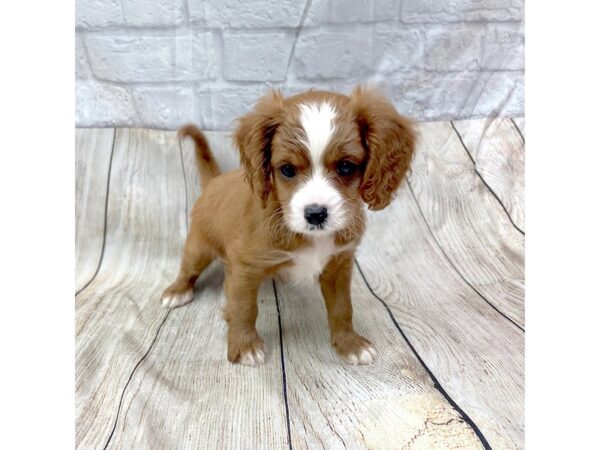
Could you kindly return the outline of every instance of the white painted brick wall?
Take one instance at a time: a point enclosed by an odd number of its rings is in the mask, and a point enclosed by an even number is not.
[[[285,80],[287,63],[293,42],[293,36],[289,33],[282,31],[254,33],[225,31],[223,37],[223,54],[224,78],[229,81],[266,81],[279,82]]]
[[[268,87],[278,87],[289,95],[312,87],[347,92],[358,82],[369,82],[382,88],[401,112],[421,120],[481,117],[491,115],[521,116],[524,112],[524,55],[523,0],[130,0],[76,0],[76,125],[81,126],[142,126],[172,129],[192,120],[207,129],[231,129],[234,120],[246,111]]]

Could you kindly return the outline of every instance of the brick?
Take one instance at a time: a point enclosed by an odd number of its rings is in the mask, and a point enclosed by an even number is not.
[[[83,79],[90,78],[91,74],[87,60],[86,52],[83,43],[82,38],[76,35],[75,58],[75,70],[76,78]]]
[[[424,40],[422,31],[414,28],[409,29],[403,28],[401,24],[385,25],[375,25],[373,36],[373,46],[372,71],[379,73],[389,73],[397,71],[404,71],[413,70],[421,66],[424,58]]]
[[[469,102],[470,97],[477,86],[477,72],[471,73],[461,73],[439,74],[429,73],[403,74],[390,80],[388,89],[391,94],[391,99],[400,113],[421,120],[446,120],[455,118],[459,116],[463,105]]]
[[[465,73],[450,73],[442,74],[436,73],[402,74],[387,81],[392,100],[400,112],[420,120],[447,120],[465,118],[483,117],[487,115],[523,115],[523,74],[518,72],[467,72]]]
[[[108,85],[91,81],[77,80],[75,87],[75,116],[76,126],[84,127],[97,126],[126,126],[134,124],[136,119],[136,115],[131,96],[128,89],[116,86]]]
[[[279,81],[285,79],[287,65],[292,45],[292,36],[283,32],[253,34],[245,33],[224,33],[224,70],[225,78],[229,80],[258,81]]]
[[[374,21],[399,21],[400,0],[374,0],[373,16],[372,17]]]
[[[201,87],[195,90],[195,95],[196,107],[199,124],[203,129],[214,130],[231,130],[235,125],[235,120],[250,111],[260,96],[264,95],[268,91],[269,87],[263,84],[258,84],[254,85],[213,87]]]
[[[347,23],[352,23],[364,21],[370,21],[372,17],[372,0],[313,0],[305,21],[305,26],[311,26],[324,24]]]
[[[402,4],[401,13],[401,21],[408,23],[426,23],[449,22],[480,21],[513,21],[522,19],[524,2],[523,0],[404,0]]]
[[[424,67],[429,70],[448,71],[477,70],[481,67],[483,37],[485,34],[485,28],[477,24],[461,24],[441,27],[441,26],[430,27],[424,30]]]
[[[155,0],[150,3],[146,0],[122,0],[125,23],[130,26],[175,26],[183,23],[184,19],[184,9],[183,0]]]
[[[75,10],[76,20],[76,27],[81,28],[91,29],[119,25],[123,23],[123,17],[121,5],[119,0],[76,0]]]
[[[298,94],[308,91],[310,89],[330,91],[334,90],[331,82],[319,80],[319,81],[310,82],[304,83],[296,82],[290,83],[286,83],[280,88],[283,93],[285,97],[289,97]]]
[[[400,0],[377,0],[373,9],[373,20],[390,20],[397,21],[400,16]]]
[[[313,26],[327,24],[362,23],[368,23],[378,21],[394,21],[398,20],[399,12],[399,4],[400,0],[313,0],[305,21],[305,26]]]
[[[135,106],[138,112],[140,122],[148,126],[157,128],[176,129],[184,124],[195,120],[193,100],[193,91],[192,87],[178,87],[160,86],[158,87],[134,87],[132,91]]]
[[[312,79],[328,78],[359,77],[368,73],[371,68],[371,33],[360,32],[350,33],[339,31],[324,31],[313,32],[301,34],[296,46],[295,57],[295,65],[296,73],[299,78]]]
[[[350,95],[357,86],[359,85],[375,89],[389,99],[391,99],[390,90],[385,80],[388,77],[381,76],[378,74],[359,81],[342,80],[331,82],[331,90],[346,95]]]
[[[86,41],[92,70],[97,78],[118,82],[156,82],[197,80],[214,78],[216,74],[216,59],[214,53],[212,33],[201,33],[176,36],[89,36]]]
[[[361,15],[359,11],[362,9],[362,17],[370,16],[369,0],[348,0],[348,8],[342,10],[340,14],[339,7],[343,0],[313,0],[310,8],[308,11],[304,24],[306,26],[315,26],[334,23],[346,23],[359,22]]]
[[[299,24],[305,3],[297,0],[267,0],[253,1],[227,0],[208,0],[206,1],[192,1],[188,2],[190,17],[190,21],[204,23],[213,28],[252,28],[275,27],[295,27]]]
[[[521,25],[507,24],[491,24],[487,27],[483,42],[482,68],[494,70],[524,70],[524,33]]]

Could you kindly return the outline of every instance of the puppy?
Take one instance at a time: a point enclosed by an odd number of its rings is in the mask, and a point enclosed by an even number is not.
[[[371,343],[354,331],[352,320],[351,281],[354,254],[365,228],[364,204],[373,210],[381,210],[389,204],[408,168],[415,148],[415,131],[411,122],[398,114],[392,104],[375,91],[358,86],[350,96],[330,92],[310,91],[287,98],[275,90],[261,98],[251,112],[239,119],[233,138],[240,152],[242,169],[221,174],[205,138],[195,126],[189,125],[180,129],[180,138],[190,136],[195,142],[197,166],[201,177],[202,194],[191,212],[191,228],[185,246],[178,277],[162,294],[162,305],[172,308],[185,304],[194,298],[193,286],[201,273],[217,256],[224,261],[226,304],[223,312],[228,325],[227,359],[232,362],[253,365],[265,362],[266,347],[255,326],[258,312],[257,295],[261,281],[277,275],[292,282],[318,281],[326,306],[332,345],[344,362],[354,365],[371,363],[377,354]]]

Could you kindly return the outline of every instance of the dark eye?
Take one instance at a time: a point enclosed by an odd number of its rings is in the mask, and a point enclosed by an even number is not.
[[[296,168],[292,165],[290,164],[286,164],[280,167],[280,171],[285,177],[289,178],[293,178],[296,174]]]
[[[347,177],[355,174],[356,171],[358,167],[357,165],[349,161],[344,160],[340,162],[339,162],[336,167],[336,171],[339,175],[343,177]]]

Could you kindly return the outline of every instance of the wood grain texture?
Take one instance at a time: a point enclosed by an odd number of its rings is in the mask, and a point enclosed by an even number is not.
[[[511,119],[504,118],[502,119],[486,119],[454,122],[455,127],[472,159],[478,172],[505,207],[512,220],[519,229],[523,231],[525,226],[525,210],[524,203],[525,181],[525,157],[524,142]]]
[[[287,448],[287,433],[282,381],[278,321],[272,286],[270,282],[264,284],[259,295],[259,319],[256,326],[269,348],[267,363],[257,367],[230,364],[226,358],[226,324],[222,318],[219,303],[223,301],[223,270],[219,264],[213,264],[199,281],[195,300],[170,312],[152,352],[141,364],[124,396],[122,410],[109,448],[126,449],[162,449],[239,448],[278,449]]]
[[[502,208],[474,172],[473,165],[449,123],[422,125],[422,141],[410,179],[415,198],[406,184],[392,207],[370,216],[367,232],[357,258],[373,292],[385,302],[419,356],[414,354],[386,311],[355,270],[352,287],[356,329],[374,343],[380,356],[372,367],[344,366],[330,346],[324,304],[317,287],[298,288],[277,283],[277,299],[271,283],[261,286],[258,329],[269,347],[267,364],[254,369],[226,362],[225,323],[221,317],[223,270],[215,262],[198,281],[195,301],[170,312],[160,308],[159,294],[175,275],[188,226],[187,216],[200,192],[191,140],[179,144],[173,131],[117,130],[111,169],[104,254],[98,275],[76,298],[76,448],[184,448],[287,448],[286,398],[288,407],[292,448],[481,448],[481,441],[451,402],[459,405],[494,448],[523,448],[523,333],[482,299],[474,289],[517,322],[523,313],[523,237],[512,226]],[[94,191],[109,179],[98,172],[78,169],[77,201],[87,203],[77,218],[79,256],[100,262],[97,235],[103,231],[104,210]],[[238,156],[227,133],[206,133],[221,168],[228,170],[238,166]],[[77,161],[90,161],[85,167],[101,164],[96,156],[87,154],[97,130],[79,130]],[[446,392],[435,386],[420,357]],[[86,263],[77,265],[78,276],[85,280]]]
[[[91,281],[98,268],[102,252],[104,237],[105,213],[109,169],[115,130],[111,129],[75,129],[75,176],[76,180],[75,201],[75,290],[78,291]]]
[[[103,262],[96,278],[76,299],[76,443],[78,448],[104,448],[117,415],[121,395],[131,375],[150,347],[167,312],[160,306],[159,297],[162,290],[177,272],[180,248],[185,237],[185,189],[178,146],[172,133],[158,131],[118,129],[116,136],[108,202],[106,240]]]
[[[429,228],[450,262],[469,284],[496,308],[521,327],[524,327],[524,236],[514,227],[500,204],[475,172],[474,167],[458,136],[450,124],[441,122],[421,124],[421,143],[413,161],[412,170],[409,181],[422,213]]]
[[[524,430],[524,334],[485,302],[458,274],[433,239],[406,184],[393,204],[383,212],[369,214],[369,222],[363,243],[359,248],[357,258],[371,287],[390,307],[396,319],[421,357],[453,400],[470,416],[494,449],[523,448]],[[431,162],[430,170],[450,171],[448,164],[440,165]],[[417,176],[418,165],[413,171],[413,178]],[[443,202],[443,196],[437,196],[438,201]]]
[[[294,449],[328,449],[481,448],[481,443],[459,414],[434,387],[431,380],[393,324],[381,303],[369,293],[360,276],[355,269],[352,288],[355,328],[376,346],[378,357],[372,365],[354,367],[343,364],[329,343],[329,333],[324,302],[317,286],[297,287],[276,283],[283,325],[283,340],[288,390],[292,445]]]

